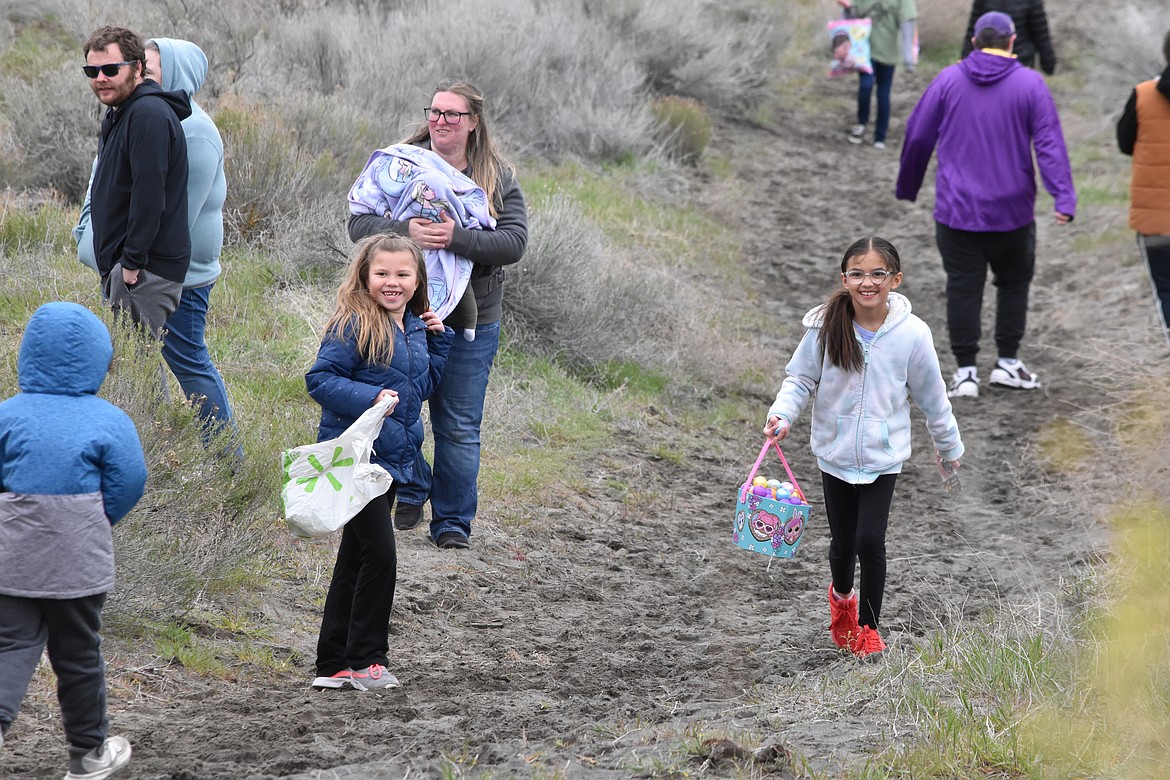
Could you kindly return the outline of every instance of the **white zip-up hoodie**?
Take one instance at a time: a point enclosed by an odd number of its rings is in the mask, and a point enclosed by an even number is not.
[[[810,310],[801,321],[808,329],[786,367],[787,376],[768,413],[783,418],[791,427],[810,400],[815,396],[810,445],[821,470],[851,484],[871,483],[882,474],[898,473],[911,453],[910,398],[926,415],[928,429],[936,448],[946,460],[958,460],[965,451],[943,378],[929,327],[912,312],[908,298],[891,291],[887,318],[868,345],[861,341],[865,364],[860,372],[842,370],[821,355],[818,338],[823,319],[823,305]]]

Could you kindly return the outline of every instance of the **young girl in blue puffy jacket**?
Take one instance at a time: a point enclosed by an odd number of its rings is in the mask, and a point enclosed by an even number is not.
[[[318,441],[336,438],[366,410],[388,396],[398,398],[375,441],[371,460],[389,471],[395,483],[386,494],[373,500],[345,525],[325,605],[317,651],[315,688],[347,688],[372,690],[396,687],[399,681],[387,670],[389,622],[396,582],[396,550],[390,511],[398,482],[408,482],[424,436],[420,408],[440,380],[454,335],[429,308],[424,253],[410,239],[390,234],[375,234],[360,242],[337,294],[336,309],[325,327],[317,359],[305,376],[308,392],[322,407]]]
[[[899,253],[891,243],[877,236],[859,239],[846,250],[840,265],[841,288],[825,303],[804,315],[807,331],[786,368],[787,377],[769,411],[764,433],[782,440],[805,406],[815,397],[811,436],[812,449],[821,470],[826,514],[831,536],[829,558],[832,580],[829,587],[830,631],[834,643],[862,658],[882,652],[886,646],[877,631],[886,577],[886,529],[897,475],[911,453],[910,398],[922,409],[939,458],[957,466],[964,449],[948,397],[929,326],[913,314],[907,298],[893,291],[902,281]],[[854,569],[860,563],[860,592],[854,591]]]

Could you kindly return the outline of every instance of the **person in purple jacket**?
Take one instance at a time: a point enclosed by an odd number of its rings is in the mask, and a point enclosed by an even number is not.
[[[1035,266],[1035,174],[1032,157],[1034,149],[1044,187],[1054,198],[1056,224],[1065,225],[1075,217],[1076,197],[1069,160],[1055,104],[1042,76],[1020,64],[1011,53],[1016,35],[1011,17],[999,11],[982,15],[974,25],[973,52],[969,57],[942,70],[929,86],[908,119],[896,189],[897,199],[915,201],[934,150],[938,146],[935,207],[936,239],[946,275],[947,317],[951,348],[958,366],[949,388],[950,397],[978,397],[979,383],[976,362],[981,334],[980,319],[987,270],[990,266],[997,292],[995,337],[999,356],[989,378],[990,385],[1029,390],[1041,387],[1038,379],[1017,356],[1025,329],[1029,289]]]

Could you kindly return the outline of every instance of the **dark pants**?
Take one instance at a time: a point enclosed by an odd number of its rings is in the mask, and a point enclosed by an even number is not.
[[[848,594],[853,587],[855,566],[860,564],[859,625],[877,628],[882,604],[887,569],[885,542],[889,513],[897,476],[893,474],[881,475],[874,483],[853,485],[822,471],[822,480],[826,515],[831,534],[829,557],[833,589],[840,594]]]
[[[396,486],[392,486],[386,494],[375,498],[344,526],[335,566],[325,604],[317,650],[316,670],[319,676],[330,676],[345,669],[362,669],[374,664],[387,665],[389,624],[396,583],[396,548],[391,515]]]
[[[1016,358],[1025,331],[1029,291],[1035,264],[1035,224],[1031,223],[1019,229],[1007,232],[977,232],[957,230],[936,222],[936,240],[947,277],[946,287],[948,328],[952,351],[959,366],[973,366],[980,347],[983,293],[989,266],[997,292],[995,336],[999,357]]]
[[[1137,241],[1148,270],[1156,299],[1161,323],[1166,330],[1170,313],[1170,236],[1137,234]]]
[[[47,647],[49,661],[57,678],[57,688],[63,726],[72,755],[79,756],[103,743],[108,734],[105,665],[101,650],[101,616],[106,597],[105,593],[73,599],[38,599],[0,595],[0,721],[6,728],[16,717],[43,650]]]
[[[896,66],[873,61],[873,74],[859,72],[859,81],[857,123],[863,125],[868,124],[873,90],[876,82],[877,112],[873,137],[875,142],[884,141],[886,137],[890,118],[890,95]]]
[[[101,288],[103,296],[115,310],[127,313],[135,324],[140,326],[155,338],[161,338],[167,320],[178,308],[183,290],[182,283],[169,280],[145,270],[140,270],[137,283],[132,287],[127,287],[123,279],[121,263],[116,263],[108,274],[101,279]]]

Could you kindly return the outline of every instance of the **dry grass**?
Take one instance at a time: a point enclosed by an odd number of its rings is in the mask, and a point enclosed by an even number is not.
[[[957,60],[962,49],[963,41],[971,9],[971,0],[917,0],[919,39],[921,49],[954,50],[950,58]]]

